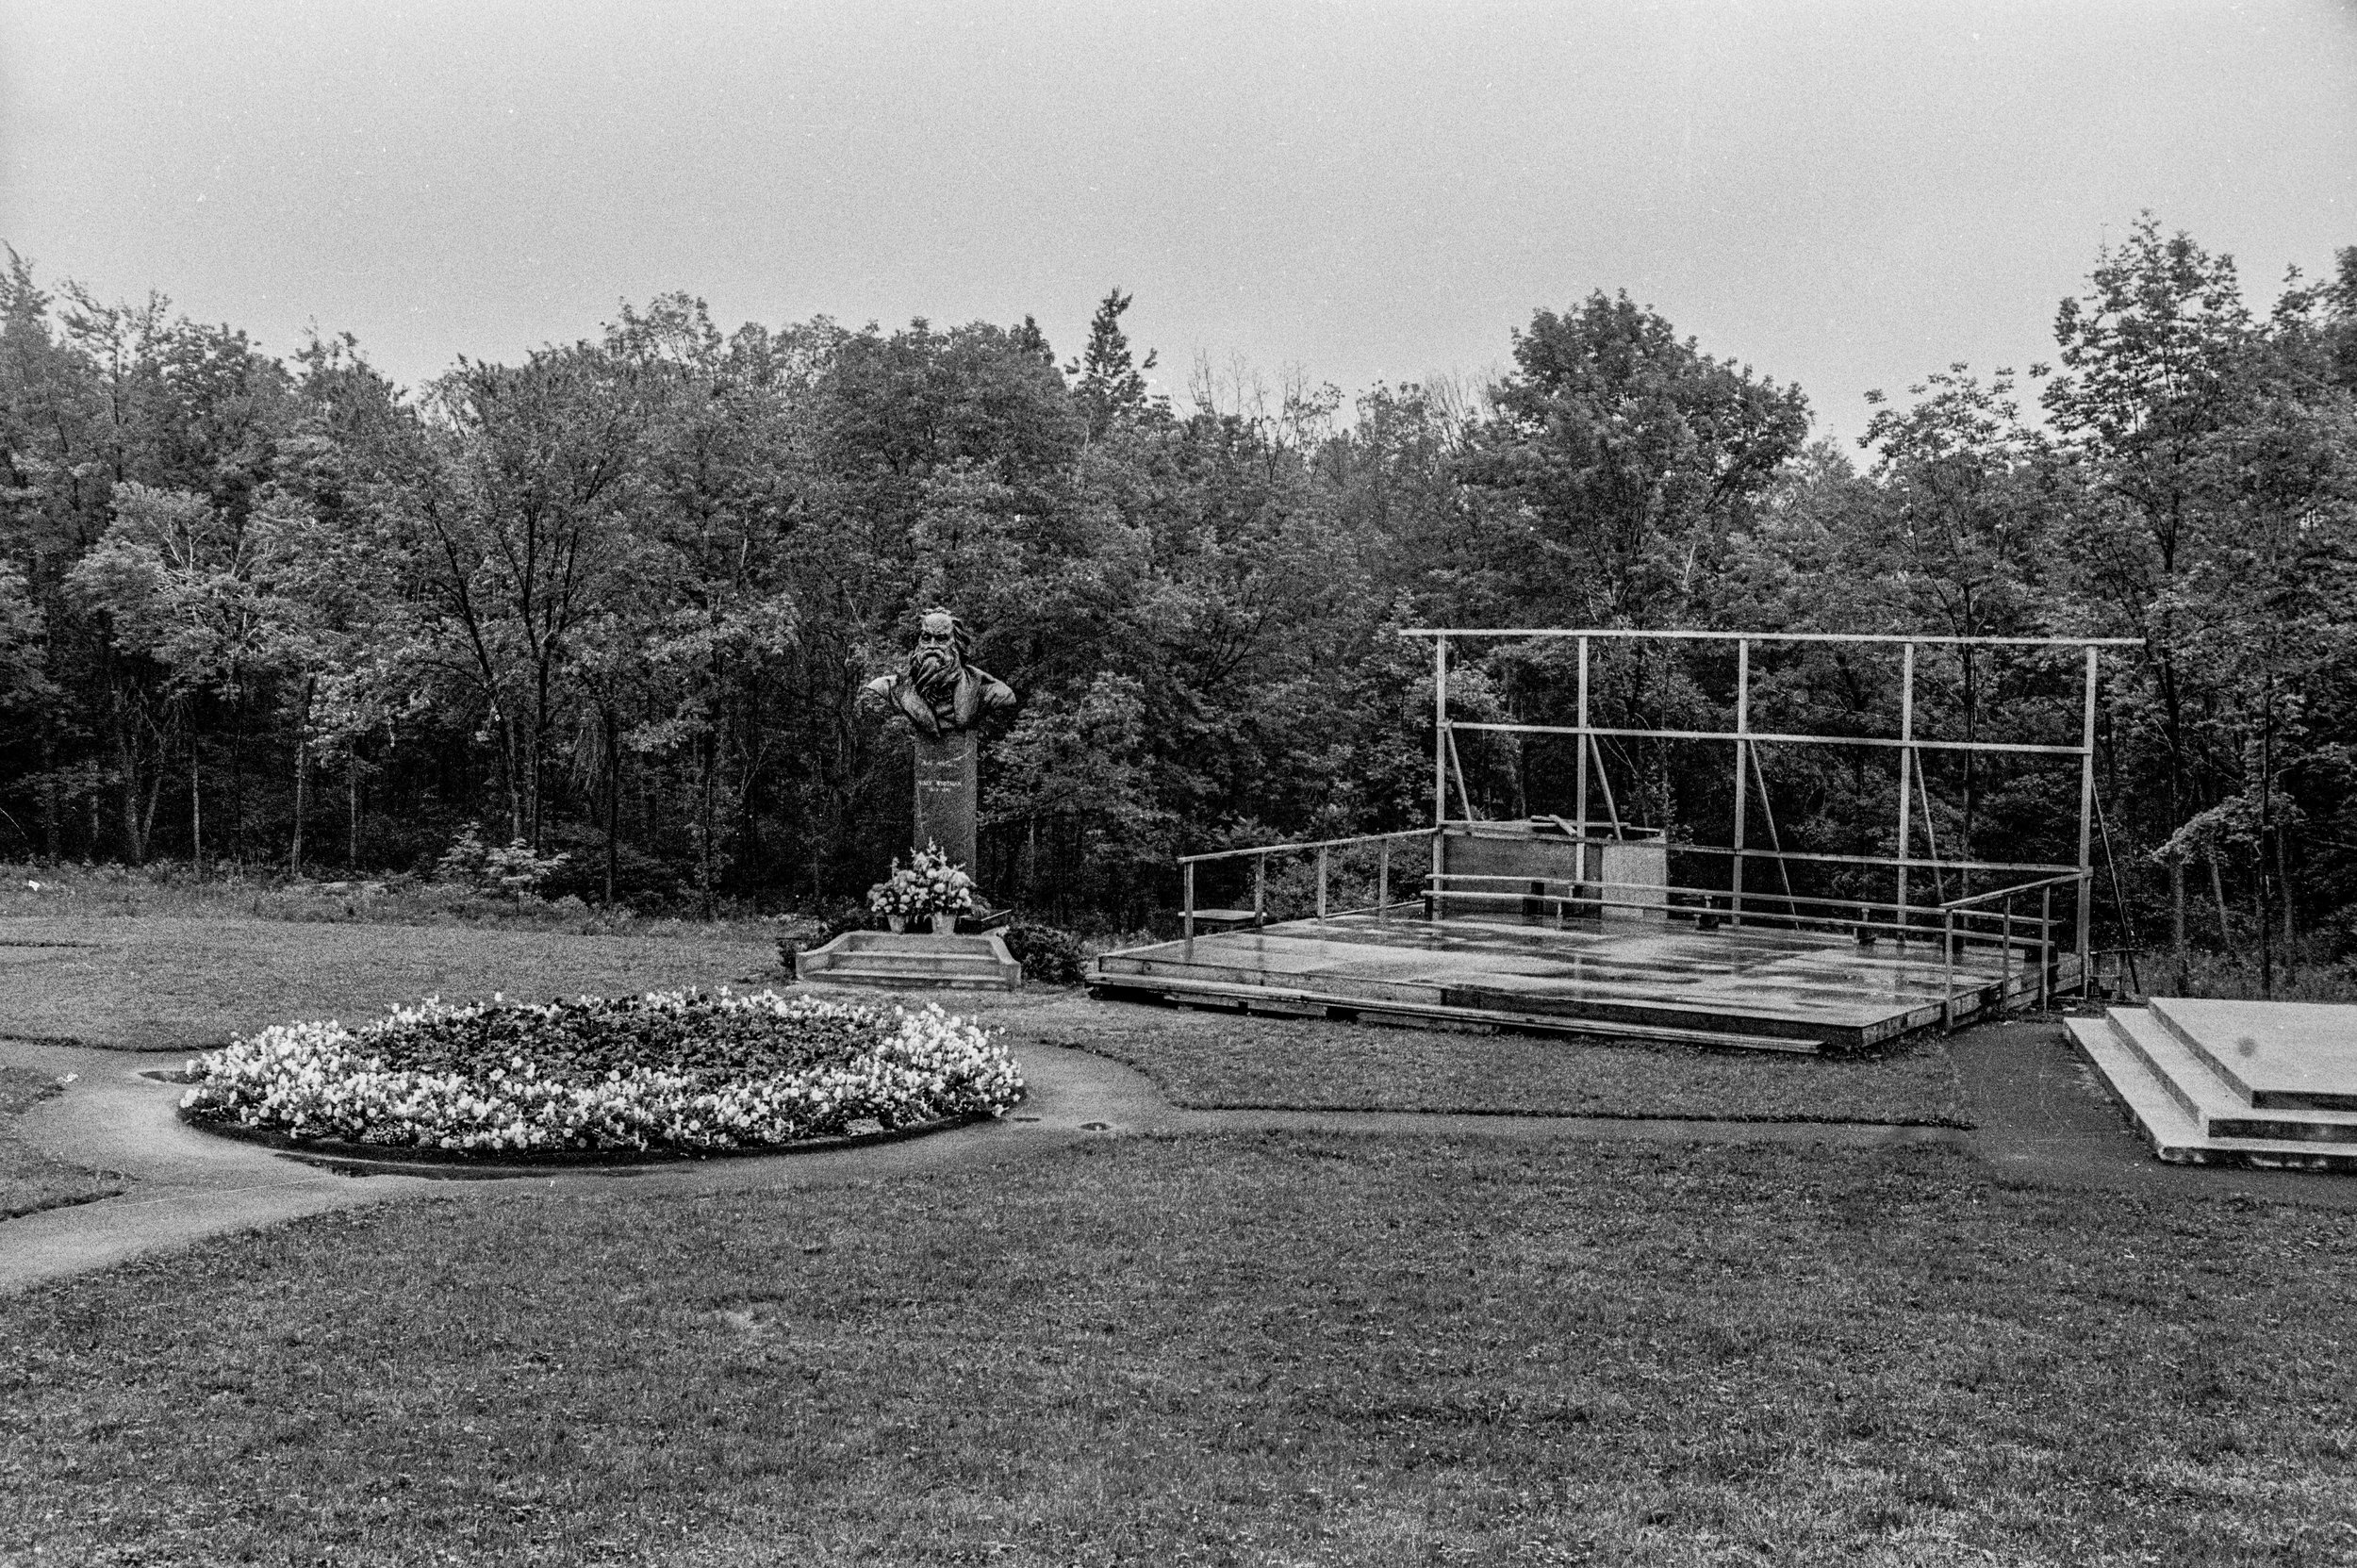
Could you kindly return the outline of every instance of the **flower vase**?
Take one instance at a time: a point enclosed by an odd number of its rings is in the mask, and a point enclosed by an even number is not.
[[[937,935],[950,935],[956,933],[958,916],[954,912],[939,911],[931,914],[932,931]]]
[[[886,916],[887,921],[890,932],[896,934],[903,933],[906,929],[906,917],[898,914]]]

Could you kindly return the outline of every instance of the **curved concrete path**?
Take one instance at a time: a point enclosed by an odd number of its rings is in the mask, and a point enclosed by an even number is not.
[[[1368,1134],[1815,1144],[1847,1147],[1931,1143],[1970,1147],[2002,1175],[2035,1184],[2196,1192],[2237,1191],[2277,1199],[2357,1207],[2357,1181],[2313,1175],[2163,1165],[2149,1155],[2052,1022],[1986,1025],[1951,1042],[1981,1128],[1975,1131],[1866,1124],[1287,1111],[1198,1111],[1172,1107],[1141,1071],[1081,1051],[1033,1043],[1018,1048],[1030,1097],[1011,1117],[904,1142],[845,1150],[463,1180],[389,1174],[339,1174],[285,1153],[207,1135],[183,1125],[173,1112],[183,1088],[139,1075],[185,1064],[186,1054],[140,1054],[0,1039],[0,1060],[78,1080],[23,1114],[22,1130],[30,1143],[59,1159],[132,1177],[126,1195],[0,1222],[0,1293],[313,1213],[429,1194],[483,1197],[619,1180],[687,1193],[795,1187],[1027,1160],[1049,1148],[1109,1134],[1273,1130]]]

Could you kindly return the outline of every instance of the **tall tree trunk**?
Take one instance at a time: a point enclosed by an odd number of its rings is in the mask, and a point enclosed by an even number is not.
[[[2290,963],[2292,948],[2296,938],[2293,891],[2285,844],[2286,834],[2279,824],[2275,836],[2277,869],[2283,917],[2283,938],[2285,949],[2285,962]]]
[[[524,813],[515,724],[503,707],[499,709],[503,752],[503,773],[509,803],[510,831],[509,839],[512,843],[523,837]]]
[[[56,746],[54,718],[44,706],[40,722],[40,756],[43,781],[41,795],[42,850],[46,864],[55,865],[60,858],[62,791],[56,770]]]
[[[310,752],[308,742],[309,717],[315,698],[317,680],[313,677],[306,679],[297,715],[298,732],[295,757],[295,787],[289,868],[291,876],[300,877],[303,859],[305,829],[309,801]]]
[[[2222,883],[2218,853],[2214,850],[2207,855],[2210,879],[2220,922],[2221,932],[2221,949],[2231,959],[2233,953],[2229,907]]]
[[[356,872],[358,865],[359,801],[357,743],[355,738],[348,754],[347,771],[348,817],[348,836],[347,867]]]
[[[143,846],[152,846],[155,818],[167,774],[168,748],[159,741],[158,767],[148,782],[146,797],[141,810],[140,838]]]
[[[715,808],[714,790],[717,778],[717,758],[712,735],[707,734],[699,751],[701,767],[699,812],[699,879],[701,916],[707,920],[712,917],[714,871],[713,850]]]
[[[134,865],[144,864],[145,843],[140,825],[137,754],[126,702],[119,689],[113,701],[113,738],[118,774],[118,798],[126,861]]]
[[[610,915],[615,906],[618,851],[620,774],[617,716],[609,705],[602,714],[607,765],[604,886],[604,907]]]
[[[231,818],[230,833],[231,852],[242,873],[245,844],[244,828],[246,817],[243,790],[244,779],[243,766],[246,716],[244,694],[241,683],[236,687],[233,702]]]
[[[2172,910],[2172,947],[2177,990],[2181,995],[2184,992],[2188,978],[2186,941],[2187,893],[2184,861],[2182,855],[2170,859],[2168,866],[2169,883]]]
[[[191,863],[201,876],[203,865],[203,830],[201,779],[201,755],[197,734],[191,722],[190,737],[190,793]]]
[[[2273,999],[2273,948],[2270,897],[2269,840],[2272,829],[2272,747],[2273,734],[2272,668],[2268,668],[2263,693],[2264,709],[2260,766],[2260,817],[2256,861],[2258,928],[2263,998]]]
[[[1977,783],[1978,752],[1971,748],[1977,739],[1977,674],[1973,648],[1968,644],[1962,647],[1964,736],[1968,748],[1963,755],[1962,809],[1961,832],[1957,850],[1959,860],[1971,860]],[[1972,893],[1972,872],[1967,868],[1960,870],[1959,898],[1970,898]],[[1968,635],[1976,629],[1967,622]]]
[[[543,776],[547,737],[551,721],[551,659],[545,646],[536,672],[535,707],[529,751],[530,845],[536,853],[541,849],[543,830]]]

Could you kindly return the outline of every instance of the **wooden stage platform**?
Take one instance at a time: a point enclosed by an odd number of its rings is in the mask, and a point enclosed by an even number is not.
[[[1427,919],[1401,913],[1384,920],[1363,914],[1282,923],[1175,941],[1104,954],[1092,966],[1089,982],[1096,993],[1282,1014],[1539,1031],[1806,1052],[1859,1051],[1942,1023],[1944,978],[1937,938],[1900,948],[1888,939],[1865,949],[1846,934],[1747,926],[1705,932],[1683,922],[1607,920],[1557,928],[1474,918]],[[1994,949],[1982,947],[1956,960],[1953,1016],[1961,1021],[1998,1002],[2001,965]],[[2017,955],[2004,989],[2014,1002],[2036,999],[2036,968]],[[2050,983],[2053,991],[2076,987],[2080,962],[2065,953]]]

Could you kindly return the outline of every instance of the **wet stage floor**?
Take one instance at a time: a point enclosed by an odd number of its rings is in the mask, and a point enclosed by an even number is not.
[[[1788,1048],[1857,1048],[1941,1022],[1946,976],[1937,941],[1861,947],[1849,935],[1749,926],[1704,932],[1683,923],[1612,921],[1558,929],[1502,921],[1355,915],[1213,934],[1110,953],[1099,960],[1095,982],[1103,986],[1186,998],[1192,984],[1209,999],[1250,1000],[1253,987],[1345,1009],[1354,1005],[1400,1014],[1493,1015],[1508,1024],[1530,1018],[1580,1018],[1789,1041]],[[2001,977],[1998,954],[1983,948],[1958,959],[1953,975],[1959,1016],[1993,1002]],[[2037,978],[2017,956],[2008,977],[2010,996],[2035,997]]]

